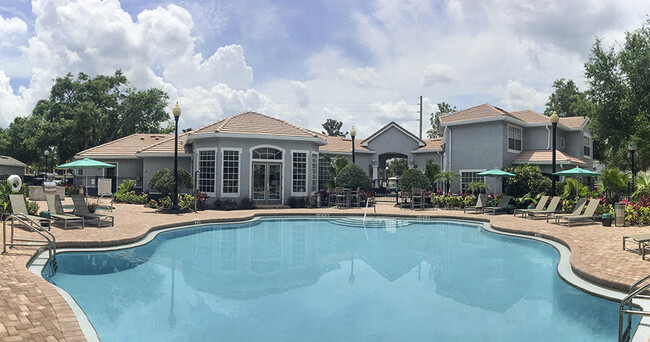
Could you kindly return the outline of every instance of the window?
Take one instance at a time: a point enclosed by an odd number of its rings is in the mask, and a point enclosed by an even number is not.
[[[83,171],[85,170],[81,169],[77,169],[77,174],[78,176],[82,176],[83,175]]]
[[[198,177],[198,190],[215,196],[216,189],[215,185],[216,179],[216,150],[203,150],[198,152],[198,168],[200,171]]]
[[[485,183],[485,177],[481,176],[477,176],[477,172],[478,173],[485,171],[486,170],[460,170],[461,191],[465,192],[467,190],[467,186],[472,182],[481,182]]]
[[[260,159],[281,160],[282,158],[282,151],[272,148],[268,148],[264,147],[266,148],[260,148],[253,150],[252,157],[254,159]]]
[[[590,140],[591,140],[589,137],[585,136],[584,139],[584,157],[590,159],[591,157],[591,147]]]
[[[319,157],[318,153],[312,153],[311,156],[312,165],[311,166],[311,191],[317,191],[319,190],[318,185],[319,185],[318,181],[319,165]]]
[[[239,194],[239,186],[240,152],[239,150],[224,150],[222,154],[223,161],[222,194],[227,196],[228,194],[238,196]]]
[[[306,193],[307,175],[307,153],[303,152],[292,152],[292,193]]]
[[[522,149],[522,128],[516,126],[508,125],[508,152],[519,153]]]
[[[559,146],[562,150],[563,149],[565,148],[565,139],[564,137],[560,137],[560,142]]]
[[[318,174],[318,185],[319,189],[325,189],[328,183],[333,183],[333,177],[330,172],[331,164],[330,160],[327,155],[319,155]]]

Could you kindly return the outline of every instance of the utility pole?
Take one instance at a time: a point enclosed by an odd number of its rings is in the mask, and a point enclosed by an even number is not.
[[[423,112],[422,107],[423,109],[422,101],[423,97],[421,95],[419,98],[419,112],[420,116],[419,123],[420,124],[419,129],[419,138],[422,139],[422,128],[423,122],[422,124],[423,116]]]

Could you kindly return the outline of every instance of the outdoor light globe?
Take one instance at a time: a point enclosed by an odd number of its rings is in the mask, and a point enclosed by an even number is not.
[[[44,154],[46,157],[50,155],[50,151],[49,150],[45,150],[44,153]]]
[[[555,111],[554,111],[550,117],[550,122],[554,124],[556,124],[558,123],[560,118],[559,117]]]
[[[175,106],[173,109],[173,116],[177,118],[180,117],[181,113],[181,109],[178,104],[177,102]]]
[[[637,150],[637,145],[633,142],[631,142],[628,146],[628,150],[633,152]]]
[[[354,126],[352,126],[352,129],[350,131],[350,135],[353,139],[356,135],[356,129],[355,131]]]

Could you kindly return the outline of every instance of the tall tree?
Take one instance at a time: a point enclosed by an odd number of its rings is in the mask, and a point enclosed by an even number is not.
[[[549,97],[544,114],[550,116],[555,111],[561,117],[588,116],[591,112],[593,107],[587,98],[586,92],[581,92],[572,80],[566,80],[562,77],[561,79],[555,80],[553,84],[554,91]]]
[[[140,90],[133,88],[119,69],[112,75],[99,75],[94,78],[80,72],[76,78],[71,74],[56,79],[48,98],[38,101],[30,116],[26,118],[17,117],[10,125],[9,129],[0,136],[0,148],[2,153],[7,154],[29,164],[39,162],[42,158],[43,150],[50,149],[57,152],[51,156],[54,161],[63,162],[72,158],[79,151],[134,133],[159,133],[166,130],[161,123],[171,119],[165,109],[169,97],[163,91],[155,88]]]
[[[440,131],[440,117],[457,111],[456,107],[449,104],[445,102],[442,102],[437,104],[438,109],[435,113],[431,113],[430,119],[431,129],[427,130],[427,134],[428,138],[437,138],[442,136],[442,133]]]
[[[387,169],[388,175],[393,176],[401,176],[408,168],[407,160],[404,158],[394,158],[390,160],[389,159]]]
[[[601,158],[611,166],[627,170],[631,169],[627,146],[632,141],[636,142],[638,149],[635,155],[638,170],[646,170],[650,165],[650,130],[650,61],[650,17],[641,28],[626,34],[625,42],[617,51],[613,46],[608,49],[603,47],[601,41],[597,39],[592,48],[591,54],[585,65],[585,74],[590,87],[588,97],[594,105],[590,126],[595,141],[600,143]]]
[[[325,123],[322,124],[322,126],[325,131],[322,131],[322,134],[325,134],[329,136],[339,137],[343,137],[347,136],[348,132],[343,133],[342,131],[341,133],[341,128],[343,124],[343,122],[332,119],[327,119]]]

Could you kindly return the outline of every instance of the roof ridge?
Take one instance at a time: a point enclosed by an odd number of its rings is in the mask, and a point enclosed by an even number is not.
[[[316,135],[311,130],[298,126],[287,121],[256,112],[249,111],[248,113],[254,114],[266,117],[286,124],[292,127],[309,134],[313,136]]]
[[[170,140],[175,138],[175,136],[173,136],[158,142],[157,142],[140,149],[137,152],[136,150],[136,154],[141,152],[147,149],[152,148],[156,146],[167,142]],[[190,131],[177,135],[180,137],[186,135],[187,135],[192,131]]]
[[[76,153],[76,154],[80,154],[93,151],[94,150],[100,147],[108,146],[118,142],[124,140],[133,136],[142,135],[158,135],[156,134],[165,135],[169,135],[165,133],[132,133],[132,134],[113,140],[102,144],[91,147]]]

